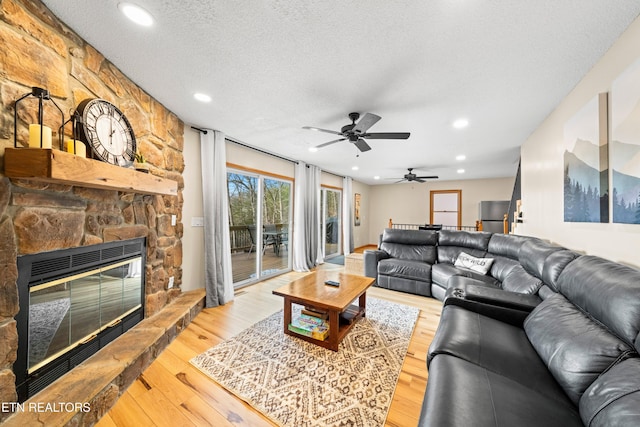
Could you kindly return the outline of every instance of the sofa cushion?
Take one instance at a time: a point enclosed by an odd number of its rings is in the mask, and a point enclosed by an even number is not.
[[[471,270],[457,267],[448,263],[437,263],[432,266],[431,278],[432,282],[444,288],[448,288],[450,279],[457,276],[466,277],[474,279],[488,284],[492,286],[499,287],[500,285],[499,281],[490,276],[477,273]]]
[[[437,263],[432,266],[432,282],[446,288],[449,279],[454,276],[460,275],[470,277],[471,273],[468,271],[464,271],[453,266],[453,264],[447,263]]]
[[[439,232],[438,239],[438,246],[454,246],[466,248],[475,249],[482,251],[487,251],[489,241],[493,233],[484,232],[443,230]]]
[[[431,265],[424,262],[390,258],[381,260],[378,264],[378,274],[397,277],[425,282],[431,282]]]
[[[545,300],[533,310],[524,323],[524,329],[529,340],[550,371],[572,401],[577,404],[580,398],[589,385],[603,372],[633,353],[633,348],[612,334],[604,327],[587,316],[559,293]]]
[[[413,245],[383,242],[381,245],[381,250],[385,251],[392,258],[410,260],[431,263],[435,263],[436,257],[436,246]]]
[[[491,256],[494,260],[489,274],[500,281],[503,281],[514,267],[520,265],[518,261],[501,255],[497,255],[492,253],[488,253],[487,256]]]
[[[491,268],[494,260],[493,258],[482,257],[480,258],[471,256],[465,252],[461,252],[458,256],[454,264],[455,267],[460,267],[468,269],[481,274],[486,275]]]
[[[595,380],[582,396],[579,403],[579,411],[585,425],[590,427],[619,426],[640,426],[640,358],[634,358],[626,360],[615,366]]]
[[[520,383],[486,368],[452,356],[438,354],[432,362],[420,419],[418,427],[439,427],[443,426],[458,427],[524,427],[543,426],[566,427],[583,426],[577,410],[562,393],[550,393],[535,391]],[[557,388],[556,384],[549,384],[550,389]]]
[[[431,373],[431,363],[438,354],[445,354],[463,359],[522,384],[531,389],[548,396],[554,395],[558,399],[565,396],[546,366],[531,345],[523,329],[481,314],[476,313],[454,305],[446,305],[443,310],[437,332],[429,348],[427,359],[427,365]]]
[[[546,259],[544,265],[542,278],[544,283],[551,287],[556,292],[558,291],[557,286],[557,282],[561,273],[568,264],[581,255],[571,250],[561,250],[551,253]]]
[[[498,255],[509,258],[514,260],[518,260],[518,254],[523,243],[532,237],[497,233],[494,233],[491,237],[488,244],[488,252],[494,255]]]
[[[436,259],[436,254],[437,232],[433,231],[409,230],[385,229],[382,235],[380,249],[388,253],[390,257],[395,258],[420,261],[424,262],[435,263]]]
[[[437,231],[409,230],[385,228],[381,237],[381,243],[398,243],[410,245],[419,245],[436,246],[438,238]]]
[[[582,310],[589,313],[592,317],[606,326],[621,338],[630,344],[635,344],[637,350],[640,351],[640,342],[638,337],[640,332],[640,271],[624,265],[593,256],[580,256],[565,267],[557,282],[558,290]]]
[[[536,238],[529,238],[521,246],[518,257],[520,264],[524,267],[526,271],[538,278],[542,279],[546,258],[555,252],[566,249],[560,246],[555,245]]]
[[[528,273],[521,265],[515,265],[509,272],[502,282],[502,289],[513,292],[516,292],[526,294],[536,294],[542,285],[542,281]]]
[[[481,258],[485,256],[489,239],[491,238],[491,233],[460,231],[443,230],[439,232],[437,256],[440,263],[445,263],[454,264],[460,253],[464,252],[473,256]]]

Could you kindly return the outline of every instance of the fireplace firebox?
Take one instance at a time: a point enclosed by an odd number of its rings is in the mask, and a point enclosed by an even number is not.
[[[18,333],[18,355],[14,367],[18,398],[21,403],[69,371],[139,322],[144,318],[144,267],[146,263],[146,247],[144,238],[126,240],[28,255],[18,257],[18,284],[20,311],[16,317]]]

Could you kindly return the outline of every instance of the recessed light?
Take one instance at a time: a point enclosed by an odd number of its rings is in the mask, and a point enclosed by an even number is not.
[[[135,23],[139,25],[148,27],[152,25],[154,21],[152,15],[144,9],[139,6],[132,3],[124,2],[118,3],[118,7],[125,16]]]
[[[458,174],[462,174],[466,172],[465,171],[464,169],[458,169],[457,172]]]
[[[353,166],[351,169],[355,171],[360,169],[359,168],[358,166]]]
[[[206,103],[211,102],[212,99],[209,95],[201,93],[195,93],[193,96],[195,99],[201,102],[205,102]]]
[[[466,159],[466,156],[464,155],[458,155],[457,157],[456,155],[456,160],[458,161],[462,161]]]
[[[377,175],[372,178],[375,180],[379,180],[380,178],[380,176],[377,176]]]
[[[317,152],[318,150],[318,148],[316,147],[309,147],[308,150],[310,152]]]
[[[461,129],[467,127],[469,123],[467,119],[463,118],[462,118],[455,120],[452,125],[453,127],[457,129]]]

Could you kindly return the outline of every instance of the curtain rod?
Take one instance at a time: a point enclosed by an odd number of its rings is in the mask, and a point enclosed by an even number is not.
[[[300,163],[298,161],[288,158],[266,151],[246,144],[235,139],[225,135],[225,140],[236,144],[259,152],[265,154],[296,164]],[[207,135],[208,131],[191,125],[191,128]]]
[[[225,139],[235,144],[239,145],[243,147],[248,148],[261,153],[265,154],[287,161],[297,164],[299,163],[298,161],[269,152],[249,145],[232,138],[228,136],[225,136]]]
[[[207,134],[208,132],[207,130],[196,127],[195,126],[191,126],[191,130],[192,129],[196,130],[204,134]]]
[[[296,164],[300,163],[298,161],[278,155],[255,147],[246,144],[230,137],[225,135],[226,140],[246,148],[252,149],[252,150],[278,158]],[[203,129],[193,126],[191,128],[200,132],[207,134],[207,130]],[[325,170],[321,170],[324,172],[336,176],[340,178],[344,178],[344,176]]]

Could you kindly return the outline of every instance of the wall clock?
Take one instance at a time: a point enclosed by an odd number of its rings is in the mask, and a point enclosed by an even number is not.
[[[78,125],[78,136],[88,144],[93,154],[93,158],[112,164],[124,167],[130,167],[135,159],[136,147],[135,135],[127,118],[116,106],[103,99],[86,99],[79,104],[76,111],[80,118]]]

